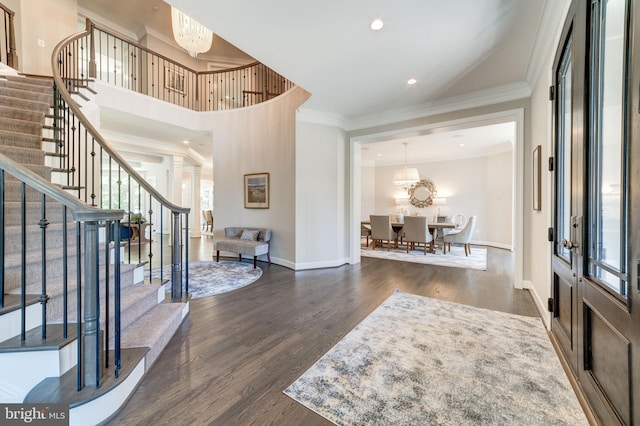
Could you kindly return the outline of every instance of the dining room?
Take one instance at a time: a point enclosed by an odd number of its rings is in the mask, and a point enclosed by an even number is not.
[[[361,193],[362,256],[388,257],[398,260],[417,261],[426,256],[450,256],[460,254],[467,259],[488,247],[514,250],[514,192],[513,145],[516,123],[508,122],[383,142],[369,143],[362,146]],[[425,244],[413,244],[404,237],[404,220],[408,217],[424,217],[433,241]],[[370,227],[371,215],[388,217],[392,227],[391,245],[372,245],[370,236],[364,228]],[[445,240],[445,234],[459,234],[462,230],[469,235],[461,239],[449,238],[449,245]],[[474,222],[472,227],[466,226],[472,218]]]

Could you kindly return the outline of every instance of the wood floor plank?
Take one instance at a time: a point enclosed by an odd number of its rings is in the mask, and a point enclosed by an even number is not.
[[[513,254],[507,251],[488,248],[488,271],[481,271],[363,258],[361,264],[325,269],[295,272],[277,265],[259,264],[263,271],[262,277],[253,284],[232,292],[206,298],[192,300],[190,314],[129,401],[109,423],[114,425],[165,424],[177,425],[218,424],[262,425],[266,424],[309,425],[326,425],[331,424],[282,393],[285,389],[397,289],[407,292],[480,307],[529,316],[539,315],[528,291],[513,289]],[[210,260],[213,253],[210,238],[192,239],[191,260]]]

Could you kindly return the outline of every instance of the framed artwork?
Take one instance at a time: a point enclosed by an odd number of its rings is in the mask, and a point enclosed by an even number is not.
[[[257,173],[253,174],[244,174],[244,207],[247,208],[269,209],[269,173]]]
[[[541,211],[541,145],[538,145],[533,152],[533,192],[533,209],[537,211]]]
[[[169,90],[184,94],[186,93],[186,82],[184,73],[174,69],[165,66],[165,87]]]

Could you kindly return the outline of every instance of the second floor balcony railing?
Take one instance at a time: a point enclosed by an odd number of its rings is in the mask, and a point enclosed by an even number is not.
[[[216,71],[196,71],[145,47],[125,39],[87,20],[88,37],[77,39],[77,55],[69,60],[78,63],[71,63],[66,66],[77,69],[76,81],[79,86],[85,86],[88,79],[95,79],[197,111],[213,111],[234,109],[261,103],[282,94],[293,87],[294,83],[259,62],[255,62],[240,67]]]

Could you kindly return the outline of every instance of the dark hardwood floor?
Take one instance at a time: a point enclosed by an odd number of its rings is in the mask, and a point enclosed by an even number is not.
[[[479,271],[364,258],[360,265],[347,265],[336,268],[295,272],[283,267],[259,263],[264,273],[256,283],[232,292],[191,301],[190,313],[127,404],[109,423],[115,425],[269,425],[329,425],[328,421],[284,395],[282,391],[397,289],[407,292],[485,308],[530,316],[539,316],[528,290],[514,290],[512,283],[513,254],[507,251],[488,248],[488,271]],[[190,260],[211,260],[211,238],[192,239]]]

